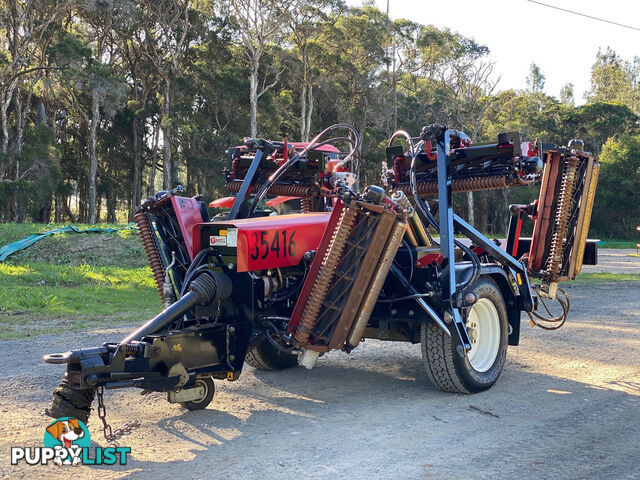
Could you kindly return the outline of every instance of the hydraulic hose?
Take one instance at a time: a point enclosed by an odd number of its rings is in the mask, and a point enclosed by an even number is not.
[[[232,283],[228,276],[222,273],[215,272],[208,270],[199,275],[189,286],[189,292],[155,317],[151,319],[123,339],[119,344],[126,344],[135,340],[139,340],[143,337],[161,331],[183,315],[190,311],[197,305],[207,305],[220,300],[228,298],[232,292]]]

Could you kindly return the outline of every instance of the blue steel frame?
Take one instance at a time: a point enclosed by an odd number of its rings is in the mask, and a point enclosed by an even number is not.
[[[467,138],[464,133],[448,129],[443,132],[441,137],[436,139],[440,237],[440,251],[444,258],[442,265],[441,297],[444,309],[444,319],[450,329],[452,320],[460,342],[458,353],[463,354],[471,348],[468,334],[459,310],[455,307],[455,303],[460,304],[462,299],[456,299],[458,292],[456,286],[454,247],[454,235],[455,231],[462,233],[483,249],[505,268],[509,270],[519,289],[519,309],[531,312],[534,307],[526,266],[507,253],[453,212],[452,201],[452,179],[450,163],[450,147],[452,138]]]

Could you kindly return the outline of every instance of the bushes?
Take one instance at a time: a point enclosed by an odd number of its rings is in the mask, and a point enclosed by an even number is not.
[[[640,136],[623,135],[617,138],[609,138],[603,147],[599,160],[601,167],[592,220],[592,235],[596,234],[602,238],[622,238],[631,239],[636,237],[636,226],[640,224]]]

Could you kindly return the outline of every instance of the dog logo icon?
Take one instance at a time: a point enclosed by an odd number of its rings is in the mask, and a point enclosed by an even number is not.
[[[82,462],[82,449],[90,446],[90,434],[87,428],[83,422],[73,417],[64,417],[56,420],[47,426],[44,438],[44,443],[45,447],[54,448],[56,454],[53,462],[59,466],[66,465],[71,465],[76,466]]]

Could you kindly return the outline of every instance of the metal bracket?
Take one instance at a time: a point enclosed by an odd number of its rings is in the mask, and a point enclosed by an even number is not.
[[[185,385],[189,380],[189,375],[182,363],[178,362],[171,367],[167,376],[170,377],[178,376],[179,380],[175,387],[179,388]]]
[[[248,208],[247,202],[248,200],[250,189],[256,180],[256,173],[265,154],[262,149],[259,148],[256,152],[256,154],[242,182],[242,186],[236,196],[236,199],[227,217],[228,221],[242,218],[246,215]]]
[[[169,391],[167,397],[169,403],[181,403],[191,401],[198,401],[204,398],[205,394],[205,387],[201,385],[191,388],[182,389],[177,391]]]

